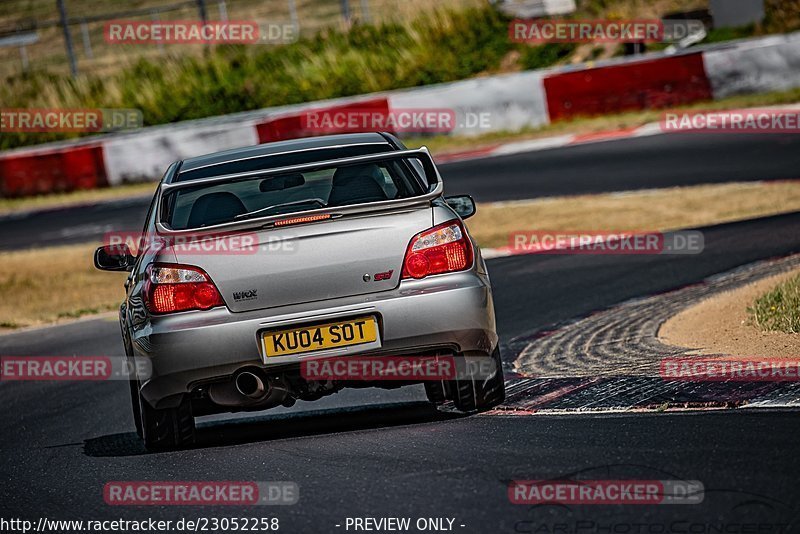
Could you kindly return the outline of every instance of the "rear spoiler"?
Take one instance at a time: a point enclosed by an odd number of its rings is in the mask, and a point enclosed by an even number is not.
[[[211,230],[234,230],[256,226],[261,227],[277,220],[286,219],[287,214],[270,215],[238,221],[234,221],[206,227],[182,230],[174,230],[162,221],[164,195],[179,189],[269,176],[295,172],[306,172],[338,166],[415,159],[421,163],[428,188],[426,193],[410,198],[322,208],[301,211],[303,216],[311,216],[319,214],[329,214],[336,216],[414,206],[423,203],[428,203],[443,194],[443,181],[426,146],[419,149],[399,151],[358,156],[245,172],[174,183],[162,183],[157,193],[158,198],[156,207],[158,215],[156,229],[159,234],[173,235],[194,234]]]

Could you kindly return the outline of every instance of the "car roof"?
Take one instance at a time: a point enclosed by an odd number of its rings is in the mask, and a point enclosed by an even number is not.
[[[358,145],[385,145],[387,151],[397,150],[390,140],[393,136],[376,133],[353,133],[321,136],[274,142],[223,151],[186,159],[181,162],[179,172],[181,173],[237,161],[290,152],[298,152],[323,148],[352,147]]]

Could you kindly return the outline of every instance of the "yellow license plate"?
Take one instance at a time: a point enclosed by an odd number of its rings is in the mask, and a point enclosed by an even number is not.
[[[266,332],[262,334],[262,341],[264,352],[267,357],[275,357],[374,342],[377,338],[377,325],[374,317],[369,316],[350,320],[333,322],[320,325],[291,328],[283,330]]]

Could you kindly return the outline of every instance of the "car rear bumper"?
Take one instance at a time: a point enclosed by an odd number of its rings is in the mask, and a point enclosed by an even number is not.
[[[257,367],[271,371],[298,366],[303,359],[356,354],[387,355],[424,353],[439,350],[474,356],[490,355],[498,343],[489,278],[474,270],[430,277],[422,280],[403,280],[395,290],[371,294],[234,314],[225,308],[155,317],[136,328],[132,336],[133,357],[149,359],[152,376],[143,381],[142,395],[152,406],[165,407],[175,395],[189,392],[199,383],[231,376],[242,367]],[[265,364],[259,336],[264,330],[331,320],[360,317],[374,314],[379,324],[379,343],[361,345],[269,359]]]

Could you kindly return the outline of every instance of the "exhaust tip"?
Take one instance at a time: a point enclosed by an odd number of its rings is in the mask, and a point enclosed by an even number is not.
[[[237,391],[248,398],[255,399],[263,397],[265,392],[265,385],[262,379],[257,375],[248,371],[243,371],[235,378],[235,383]]]

